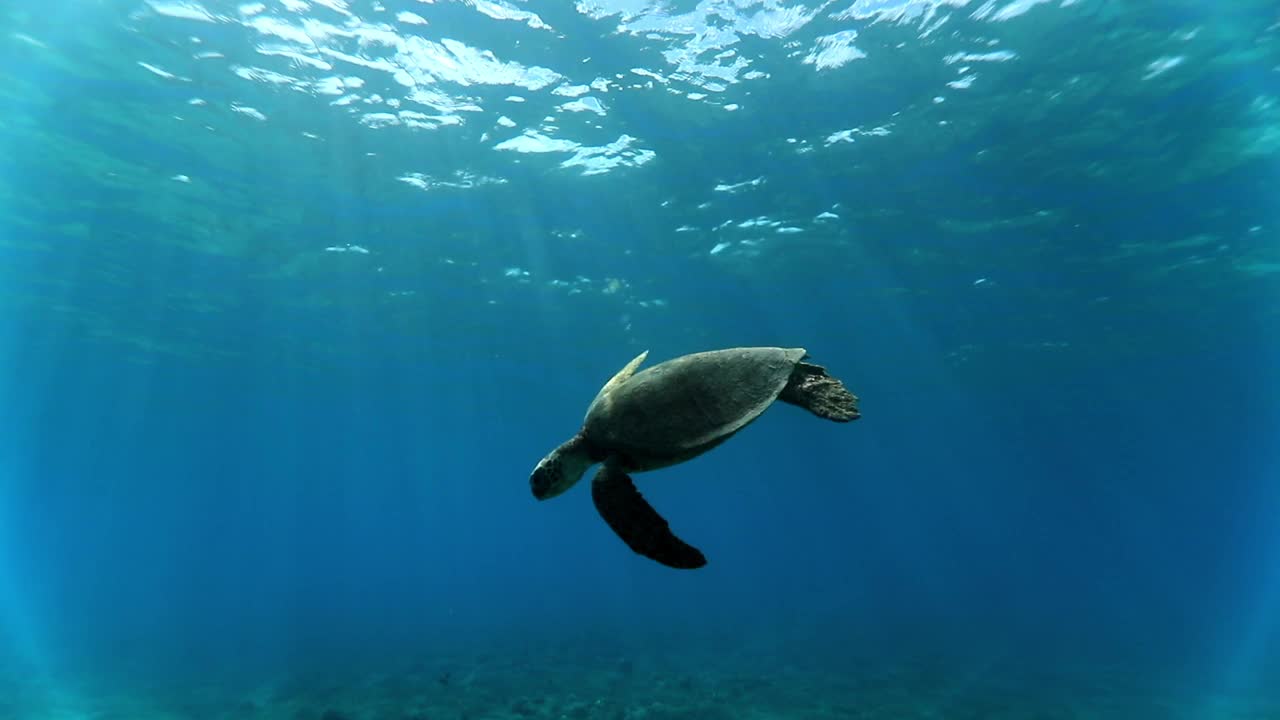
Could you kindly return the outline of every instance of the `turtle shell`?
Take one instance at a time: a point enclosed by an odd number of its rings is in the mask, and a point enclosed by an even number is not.
[[[589,409],[582,429],[587,438],[601,448],[652,459],[685,457],[715,445],[757,418],[782,393],[797,363],[807,355],[803,348],[754,347],[725,349],[692,354],[668,360],[636,374],[602,392]]]

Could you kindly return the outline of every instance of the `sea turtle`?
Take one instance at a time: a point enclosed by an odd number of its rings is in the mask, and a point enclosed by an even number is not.
[[[580,430],[539,462],[529,478],[533,494],[539,501],[557,496],[576,484],[592,464],[604,463],[593,479],[592,494],[597,510],[609,526],[634,551],[672,568],[693,569],[707,564],[703,553],[674,536],[665,520],[641,496],[628,473],[658,469],[686,461],[716,447],[757,418],[777,399],[806,409],[820,417],[844,423],[858,418],[857,398],[822,367],[802,361],[809,356],[804,348],[744,347],[701,352],[675,358],[636,373],[649,352],[642,352],[602,387],[588,409]]]

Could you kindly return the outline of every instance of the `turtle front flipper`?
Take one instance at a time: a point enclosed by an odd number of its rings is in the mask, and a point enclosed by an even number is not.
[[[666,520],[659,515],[637,490],[629,475],[607,462],[595,475],[592,485],[592,495],[596,508],[605,521],[633,551],[667,566],[680,569],[695,569],[706,565],[706,559],[700,551],[679,539],[672,533]]]
[[[860,415],[857,404],[858,398],[845,388],[841,381],[829,375],[823,367],[805,362],[798,362],[779,397],[782,401],[802,407],[821,417],[839,422],[847,422],[858,419]]]
[[[607,396],[611,391],[633,376],[636,370],[644,361],[647,357],[649,351],[645,350],[632,360],[603,385],[592,402],[593,407],[603,397]]]

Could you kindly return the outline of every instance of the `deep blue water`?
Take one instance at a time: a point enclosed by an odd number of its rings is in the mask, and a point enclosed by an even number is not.
[[[1280,17],[1268,3],[949,2],[735,3],[190,2],[113,0],[0,8],[0,718],[374,718],[1280,717],[1280,202]],[[710,562],[697,572],[672,571],[630,552],[594,512],[587,481],[558,499],[536,502],[527,481],[537,459],[574,433],[599,386],[642,349],[656,362],[688,352],[741,345],[802,346],[861,397],[862,419],[837,426],[780,403],[723,447],[684,465],[636,476],[643,493]]]

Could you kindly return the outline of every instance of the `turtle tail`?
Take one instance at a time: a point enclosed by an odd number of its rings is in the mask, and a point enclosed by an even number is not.
[[[828,375],[824,367],[800,361],[795,367],[785,387],[779,396],[780,400],[806,409],[820,417],[838,422],[848,422],[859,418],[858,398],[847,389],[840,380]]]

